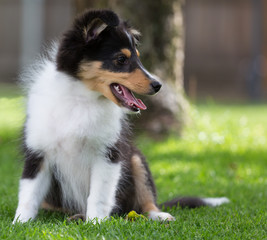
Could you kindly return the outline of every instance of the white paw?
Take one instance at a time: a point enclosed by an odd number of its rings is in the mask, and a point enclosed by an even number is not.
[[[91,218],[93,217],[88,217],[87,216],[86,221],[88,224],[89,222],[95,224],[99,223],[100,225],[100,223],[105,221],[109,218],[108,217],[100,218],[102,217],[97,217]]]
[[[12,222],[13,225],[19,222],[17,219],[14,219]]]
[[[13,221],[12,224],[21,223],[26,223],[26,222],[31,220],[34,218],[28,217],[21,217],[21,215],[17,216],[16,216]]]
[[[162,221],[174,221],[175,219],[175,217],[174,217],[168,213],[164,212],[151,211],[150,210],[149,215],[148,217],[153,220]]]
[[[25,207],[18,207],[18,208],[15,215],[13,222],[12,222],[13,224],[18,223],[24,223],[28,221],[34,220],[34,218],[35,218],[37,214],[37,210],[30,209],[30,210]]]

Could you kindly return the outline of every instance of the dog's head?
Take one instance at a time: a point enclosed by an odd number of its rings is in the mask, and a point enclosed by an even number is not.
[[[107,10],[99,10],[95,11],[87,11],[76,19],[72,28],[64,36],[60,45],[57,57],[57,66],[58,70],[66,72],[71,75],[80,80],[91,90],[97,91],[116,104],[137,113],[141,109],[145,111],[146,107],[140,99],[136,99],[132,92],[143,95],[151,95],[157,93],[161,87],[159,80],[145,69],[139,59],[139,53],[136,47],[139,35],[139,32],[130,27],[126,22],[120,20],[114,12]]]

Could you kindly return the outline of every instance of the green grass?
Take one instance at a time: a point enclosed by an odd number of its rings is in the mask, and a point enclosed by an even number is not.
[[[19,97],[17,90],[5,90],[1,89],[0,98],[0,239],[267,239],[267,124],[267,105],[235,105],[231,106],[211,104],[195,106],[191,113],[191,122],[186,128],[182,137],[171,136],[167,139],[160,141],[154,141],[145,137],[138,138],[138,144],[149,160],[150,166],[157,185],[159,202],[167,200],[179,195],[190,195],[211,197],[216,196],[228,196],[232,203],[215,208],[203,208],[191,210],[173,209],[169,210],[176,218],[175,222],[165,223],[141,220],[134,222],[129,222],[121,218],[112,219],[100,224],[94,225],[90,223],[84,224],[68,223],[66,220],[67,216],[57,213],[41,211],[36,221],[23,224],[11,225],[16,210],[18,183],[22,168],[21,157],[19,153],[20,134],[24,117],[23,98]]]

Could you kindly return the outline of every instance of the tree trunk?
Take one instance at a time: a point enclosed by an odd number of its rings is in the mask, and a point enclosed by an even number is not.
[[[161,78],[163,82],[163,86],[160,92],[156,96],[148,97],[141,97],[144,102],[148,106],[148,110],[142,112],[142,117],[133,117],[136,127],[136,129],[156,134],[168,133],[170,130],[174,130],[178,133],[180,133],[183,125],[187,118],[188,103],[184,97],[183,82],[183,21],[182,10],[183,0],[148,0],[144,1],[126,0],[93,0],[89,1],[83,0],[75,0],[76,12],[79,13],[83,11],[87,8],[108,8],[113,10],[117,13],[124,19],[128,20],[132,25],[142,33],[141,44],[139,48],[141,60],[147,69]]]

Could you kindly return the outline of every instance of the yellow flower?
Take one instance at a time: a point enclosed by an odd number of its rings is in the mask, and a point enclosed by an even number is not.
[[[148,220],[144,215],[140,214],[138,214],[134,211],[130,211],[126,217],[126,220],[133,221],[134,221],[139,218],[139,219],[143,218],[142,219]]]

